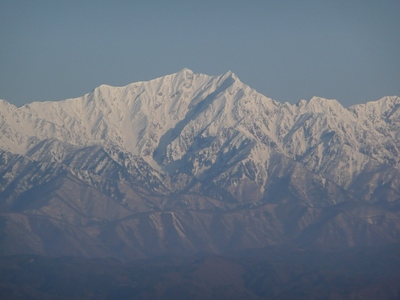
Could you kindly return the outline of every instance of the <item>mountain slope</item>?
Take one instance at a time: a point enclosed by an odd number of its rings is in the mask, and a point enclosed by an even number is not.
[[[346,108],[336,101],[316,97],[293,105],[280,103],[262,95],[243,83],[231,72],[215,77],[200,74],[184,69],[177,73],[146,82],[133,83],[124,87],[101,86],[83,97],[55,102],[35,102],[18,108],[5,101],[0,100],[0,205],[2,209],[2,252],[6,254],[30,252],[55,255],[61,253],[88,256],[115,256],[125,259],[169,253],[190,253],[203,250],[216,252],[237,249],[292,243],[326,248],[381,243],[392,243],[400,239],[399,107],[400,97],[386,97],[374,102]],[[46,231],[51,229],[59,235],[58,242]]]

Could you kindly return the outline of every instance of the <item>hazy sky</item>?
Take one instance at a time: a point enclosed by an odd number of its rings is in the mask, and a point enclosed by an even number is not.
[[[316,96],[338,99],[345,106],[378,99],[386,95],[400,95],[400,1],[370,0],[353,1],[349,0],[315,1],[256,1],[215,0],[181,1],[118,1],[6,0],[0,0],[0,97],[17,105],[34,101],[57,100],[81,96],[102,84],[121,86],[137,81],[144,81],[176,72],[186,67],[197,73],[218,75],[231,70],[245,83],[267,96],[282,102],[287,101],[293,103]]]

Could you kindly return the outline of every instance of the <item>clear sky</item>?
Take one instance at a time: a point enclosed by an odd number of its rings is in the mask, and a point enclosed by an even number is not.
[[[288,101],[293,103],[316,96],[336,99],[346,106],[378,99],[386,95],[400,95],[400,1],[373,0],[289,1],[183,0],[135,1],[67,0],[0,0],[0,97],[18,106],[28,102],[37,101],[58,100],[82,96],[102,84],[121,86],[134,82],[148,80],[176,72],[186,67],[197,73],[218,75],[231,70],[245,83],[267,96],[282,102]]]

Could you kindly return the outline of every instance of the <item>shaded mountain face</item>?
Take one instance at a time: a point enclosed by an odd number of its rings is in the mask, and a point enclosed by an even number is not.
[[[217,252],[284,244],[327,249],[363,245],[389,244],[400,241],[400,138],[400,97],[386,97],[377,101],[346,108],[336,101],[316,97],[293,105],[280,103],[262,95],[243,83],[231,71],[215,78],[186,70],[147,82],[134,83],[124,87],[101,86],[83,97],[55,102],[35,102],[18,108],[0,99],[0,250],[2,254],[29,253],[51,255],[72,255],[90,257],[109,256],[126,259],[168,254],[188,254],[200,251]]]

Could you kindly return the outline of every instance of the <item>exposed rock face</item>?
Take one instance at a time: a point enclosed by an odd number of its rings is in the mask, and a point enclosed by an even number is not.
[[[283,104],[263,96],[243,83],[231,72],[214,78],[185,69],[180,72],[147,82],[134,83],[124,87],[101,86],[83,97],[56,102],[35,102],[18,108],[0,99],[0,164],[1,250],[3,254],[32,253],[55,255],[112,256],[127,259],[164,254],[186,254],[204,250],[215,252],[272,245],[291,244],[326,248],[391,243],[400,241],[400,138],[400,97],[386,97],[377,101],[346,108],[336,101],[315,97],[308,101],[303,100],[295,105]]]

